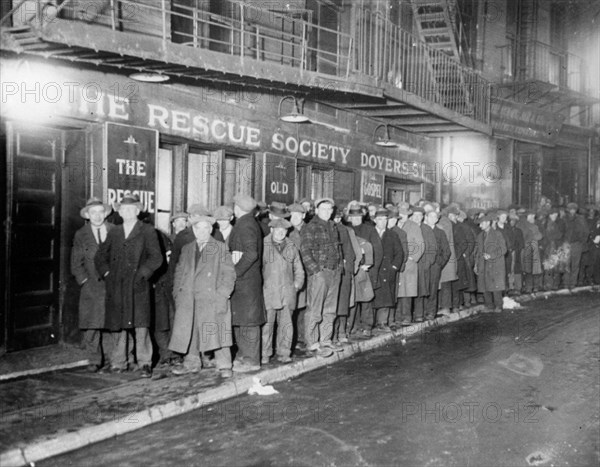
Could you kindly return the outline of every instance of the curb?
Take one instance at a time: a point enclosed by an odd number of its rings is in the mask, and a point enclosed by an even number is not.
[[[190,411],[246,393],[253,384],[253,379],[258,376],[262,383],[270,384],[290,379],[319,368],[327,366],[359,354],[382,346],[399,338],[410,337],[428,328],[439,327],[451,322],[455,322],[477,314],[489,312],[483,304],[453,314],[405,327],[398,330],[375,336],[367,340],[355,342],[345,345],[343,352],[336,352],[333,356],[325,358],[313,357],[275,368],[261,371],[255,374],[236,377],[226,383],[197,394],[154,406],[129,415],[128,422],[116,420],[82,428],[73,432],[52,434],[50,439],[45,437],[35,440],[20,448],[16,448],[0,453],[0,466],[5,467],[31,465],[35,462],[71,451],[119,435],[124,434]],[[569,295],[580,292],[600,292],[600,286],[577,287],[574,291],[563,290],[513,297],[516,302],[527,302],[535,299],[559,295]],[[82,362],[77,362],[71,366],[77,366]]]
[[[0,375],[0,382],[3,382],[19,378],[56,371],[81,367],[89,365],[90,361],[87,359],[83,360],[41,368],[37,368],[29,370],[14,372]]]

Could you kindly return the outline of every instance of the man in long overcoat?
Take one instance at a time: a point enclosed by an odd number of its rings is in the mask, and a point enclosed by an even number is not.
[[[262,262],[264,283],[263,290],[267,318],[262,330],[262,356],[261,363],[267,364],[273,355],[273,336],[275,327],[277,323],[276,340],[276,352],[278,360],[282,363],[291,363],[291,357],[293,334],[292,314],[296,306],[297,293],[302,288],[305,275],[299,252],[294,243],[286,237],[290,224],[285,218],[274,218],[269,222],[270,234],[265,237]]]
[[[564,220],[566,225],[565,240],[569,245],[570,249],[570,258],[568,267],[568,271],[565,275],[565,283],[570,290],[577,285],[579,273],[581,257],[585,249],[587,240],[589,235],[589,228],[583,216],[577,214],[578,206],[576,203],[567,203],[567,213]]]
[[[75,233],[71,255],[71,271],[81,288],[79,302],[79,327],[82,332],[81,346],[87,354],[90,362],[87,368],[89,372],[95,372],[110,364],[108,354],[111,350],[111,337],[110,333],[102,331],[105,324],[105,284],[95,268],[94,258],[100,244],[106,240],[108,232],[115,226],[104,219],[111,213],[112,208],[97,198],[91,198],[80,212],[81,217],[89,221]]]
[[[457,272],[458,280],[452,283],[453,290],[452,291],[452,307],[454,312],[459,311],[463,306],[470,307],[470,292],[475,292],[477,284],[473,269],[473,261],[475,245],[475,237],[471,229],[462,222],[459,221],[460,211],[457,207],[450,207],[448,210],[448,218],[453,224],[453,234],[455,245],[455,252],[457,260]]]
[[[395,308],[397,299],[397,276],[403,264],[404,255],[399,236],[387,227],[389,212],[384,208],[380,208],[375,212],[374,217],[376,231],[381,239],[383,253],[381,266],[379,272],[379,279],[380,287],[375,290],[375,297],[373,301],[373,306],[376,311],[376,328],[380,331],[386,331],[390,329],[388,325],[389,313],[390,308]]]
[[[202,352],[214,351],[216,366],[223,377],[232,377],[231,367],[232,325],[230,306],[228,302],[235,285],[235,270],[231,256],[225,244],[214,239],[211,234],[215,220],[209,216],[196,216],[192,222],[192,228],[196,238],[195,242],[184,245],[175,273],[173,292],[176,310],[172,334],[168,349],[185,355],[183,366],[171,370],[178,375],[198,372],[202,367]]]
[[[257,371],[260,367],[261,327],[265,322],[265,314],[263,296],[262,260],[263,250],[263,235],[255,215],[256,202],[251,196],[241,194],[234,197],[234,213],[236,217],[236,222],[229,239],[229,245],[235,267],[236,277],[235,288],[231,298],[232,321],[237,352],[233,365],[233,371],[240,372]]]
[[[404,270],[400,272],[397,293],[399,299],[397,307],[399,314],[400,324],[404,326],[410,325],[413,319],[412,315],[413,303],[414,299],[418,296],[419,266],[418,266],[425,249],[425,245],[422,232],[420,226],[422,219],[422,213],[419,213],[413,220],[412,216],[413,212],[407,203],[400,203],[399,208],[399,214],[400,218],[397,227],[406,233],[407,245],[406,259]]]
[[[438,296],[439,300],[439,313],[443,315],[449,314],[451,308],[453,308],[455,285],[458,279],[457,270],[457,265],[455,249],[455,241],[453,231],[453,225],[448,216],[448,208],[445,208],[440,216],[436,227],[443,231],[446,236],[449,246],[451,255],[449,260],[443,268],[440,277],[440,288]]]
[[[507,249],[504,237],[501,233],[491,228],[493,217],[488,214],[478,220],[482,232],[478,235],[475,254],[475,272],[477,275],[478,291],[484,294],[485,303],[488,308],[498,312],[502,310],[502,292],[506,287],[505,264],[505,256]]]
[[[522,253],[523,293],[537,292],[541,285],[542,266],[539,245],[539,241],[542,240],[543,236],[535,222],[536,213],[531,210],[527,210],[517,223],[517,227],[523,232],[524,246]]]
[[[153,227],[138,220],[138,216],[143,207],[136,195],[126,195],[115,207],[124,223],[115,227],[108,234],[106,240],[100,247],[95,257],[95,263],[98,273],[106,282],[106,329],[117,333],[110,361],[113,370],[122,371],[127,368],[127,344],[129,331],[134,333],[137,362],[142,371],[142,377],[151,377],[152,353],[152,345],[149,330],[151,322],[150,284],[149,280],[154,272],[163,262],[163,258],[158,240]]]

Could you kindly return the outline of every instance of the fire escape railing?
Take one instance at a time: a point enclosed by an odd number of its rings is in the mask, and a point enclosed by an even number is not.
[[[242,62],[247,59],[276,63],[303,71],[312,71],[350,81],[360,75],[374,78],[379,84],[385,83],[417,95],[425,102],[432,102],[481,122],[489,123],[490,85],[476,71],[464,66],[444,53],[429,47],[417,37],[403,30],[398,26],[366,10],[354,9],[354,25],[352,34],[342,32],[339,25],[334,29],[315,24],[308,10],[275,11],[265,8],[269,3],[255,5],[236,0],[224,0],[217,3],[216,11],[209,11],[214,2],[198,2],[199,8],[180,4],[175,0],[109,0],[99,1],[65,0],[57,7],[40,0],[34,2],[22,0],[0,20],[2,28],[30,25],[42,29],[56,18],[103,26],[111,30],[141,34],[160,38],[163,42],[219,52],[233,56]]]

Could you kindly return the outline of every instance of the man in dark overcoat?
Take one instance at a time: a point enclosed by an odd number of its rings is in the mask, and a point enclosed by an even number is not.
[[[106,240],[108,233],[115,226],[105,220],[113,209],[98,198],[91,198],[80,212],[81,217],[89,221],[75,233],[71,255],[71,271],[81,288],[79,302],[79,327],[82,332],[81,346],[88,356],[89,362],[87,370],[91,372],[96,372],[104,366],[109,366],[109,354],[112,342],[110,333],[103,331],[105,323],[105,284],[95,268],[94,258],[99,246]]]
[[[475,272],[477,276],[478,288],[479,292],[483,293],[486,307],[497,312],[501,312],[503,303],[502,294],[506,287],[505,262],[505,256],[507,249],[503,234],[491,228],[494,217],[490,215],[486,215],[477,220],[482,231],[477,235],[475,257]]]
[[[566,224],[565,237],[565,242],[569,243],[570,251],[570,259],[568,267],[568,271],[565,275],[565,283],[568,288],[571,289],[577,286],[581,259],[583,253],[585,249],[589,234],[589,227],[583,216],[577,214],[578,206],[576,203],[567,203],[567,214],[564,219]]]
[[[142,377],[152,377],[152,346],[149,329],[151,323],[150,278],[163,262],[163,258],[158,240],[153,227],[138,220],[138,216],[143,207],[136,195],[125,195],[120,203],[115,204],[115,208],[123,220],[123,224],[115,227],[108,234],[106,240],[100,247],[95,257],[95,263],[98,273],[106,282],[106,329],[115,332],[115,341],[111,358],[112,369],[123,372],[127,367],[127,353],[128,333],[134,332],[137,361],[142,371]]]
[[[255,215],[256,201],[248,195],[240,194],[234,197],[234,211],[236,222],[229,238],[229,246],[235,267],[236,275],[235,288],[231,298],[232,321],[237,352],[233,365],[233,371],[238,372],[256,371],[260,369],[261,331],[260,327],[266,322],[263,295],[263,279],[261,270],[263,250],[263,234]]]
[[[381,239],[383,253],[382,257],[382,261],[379,272],[379,281],[380,287],[375,290],[375,296],[373,302],[373,306],[376,311],[376,329],[379,331],[386,331],[390,330],[388,323],[390,309],[396,309],[397,294],[398,274],[402,267],[404,260],[404,255],[402,245],[398,234],[387,228],[389,213],[388,209],[380,208],[375,212],[374,216],[375,228],[378,235]]]
[[[453,225],[453,232],[457,262],[457,272],[458,280],[453,282],[452,301],[453,312],[461,310],[464,306],[470,307],[470,292],[476,292],[476,279],[473,270],[473,260],[475,245],[475,237],[471,229],[462,222],[459,221],[460,211],[457,207],[451,206],[448,210],[448,217]]]

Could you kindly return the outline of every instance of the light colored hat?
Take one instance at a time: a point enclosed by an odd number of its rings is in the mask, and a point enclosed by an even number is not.
[[[97,197],[92,197],[87,201],[85,206],[80,211],[80,216],[86,219],[89,219],[89,214],[88,212],[90,208],[97,206],[103,206],[105,211],[105,217],[109,215],[112,211],[112,207],[108,204],[104,203]]]
[[[136,195],[130,194],[126,194],[122,199],[120,203],[114,203],[114,207],[117,212],[119,210],[121,206],[126,205],[124,206],[132,205],[137,207],[140,211],[141,211],[145,210],[143,205],[140,201],[138,196]]]
[[[298,203],[294,203],[288,207],[288,211],[291,213],[292,212],[306,213],[306,211],[304,207],[300,204]]]
[[[318,208],[320,204],[324,203],[325,202],[329,203],[333,206],[335,206],[335,203],[333,199],[328,197],[324,197],[316,200],[314,204],[315,208]]]
[[[290,222],[283,218],[278,217],[276,218],[271,220],[268,225],[271,228],[280,228],[289,229],[292,225]]]
[[[230,206],[224,205],[216,208],[213,214],[214,218],[217,220],[230,220],[234,213],[233,214],[233,210]]]
[[[190,225],[194,225],[200,222],[206,222],[212,225],[215,223],[215,218],[211,216],[207,215],[194,215],[196,216],[190,218],[189,221]]]
[[[249,212],[253,210],[257,206],[257,202],[251,196],[244,194],[237,194],[233,199],[234,204],[236,205],[244,211]]]
[[[209,216],[210,212],[207,207],[202,204],[197,203],[199,204],[194,204],[189,207],[188,210],[189,216]]]
[[[400,202],[398,206],[398,210],[399,214],[407,215],[411,215],[412,214],[412,210],[410,208],[410,204],[407,202]]]
[[[567,204],[567,210],[571,210],[572,209],[577,210],[578,208],[578,207],[577,203],[571,202]]]

